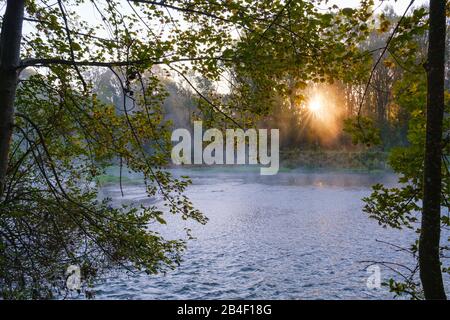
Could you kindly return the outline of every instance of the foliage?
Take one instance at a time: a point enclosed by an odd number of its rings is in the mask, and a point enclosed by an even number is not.
[[[409,71],[404,73],[403,77],[394,85],[394,92],[395,102],[407,110],[409,115],[408,146],[395,148],[390,152],[389,164],[399,175],[399,187],[387,188],[381,185],[374,185],[371,196],[364,199],[365,203],[364,211],[372,218],[376,219],[382,227],[391,227],[399,229],[407,228],[415,230],[418,235],[420,231],[419,217],[422,209],[421,205],[423,181],[423,165],[425,138],[426,75],[421,66],[421,53],[418,39],[422,31],[420,25],[416,33],[408,31],[408,37],[403,37],[399,40],[411,43],[407,47],[415,48],[414,55],[410,52],[406,55],[407,59],[403,63]],[[417,277],[418,264],[409,270],[409,274],[398,273],[403,277],[401,281],[391,279],[387,284],[393,292],[399,295],[408,295],[415,300],[423,298],[419,279]],[[442,207],[448,212],[448,199],[450,195],[448,167],[448,162],[447,158],[449,153],[448,137],[444,136],[442,141],[444,157],[442,161],[443,184],[442,189]],[[441,258],[443,262],[442,271],[448,272],[446,254],[449,238],[441,246]],[[405,248],[416,260],[418,251],[418,239],[409,248]],[[442,231],[448,230],[449,225],[448,216],[444,213],[442,217]],[[450,94],[447,90],[446,97],[446,112],[450,112]],[[444,132],[449,132],[450,126],[448,117],[444,122]],[[419,14],[423,14],[423,9],[419,9]],[[397,44],[402,50],[406,47]]]
[[[399,250],[410,253],[416,262],[414,266],[406,266],[397,262],[390,262],[389,268],[397,273],[401,280],[393,278],[385,283],[395,295],[406,295],[414,299],[422,299],[423,295],[418,274],[418,236],[420,232],[420,213],[422,209],[423,165],[425,141],[426,76],[425,70],[428,20],[428,9],[424,7],[414,8],[411,14],[405,15],[401,22],[386,11],[379,16],[377,31],[379,35],[386,34],[393,37],[388,44],[386,55],[380,57],[382,64],[375,65],[371,72],[372,77],[365,89],[367,103],[361,101],[357,117],[347,119],[344,128],[352,137],[354,143],[386,143],[379,139],[379,133],[383,133],[383,125],[380,119],[380,110],[373,107],[379,100],[372,97],[382,96],[383,90],[392,95],[383,101],[390,110],[395,110],[393,122],[397,127],[406,121],[408,125],[407,136],[408,143],[404,146],[397,146],[390,150],[389,165],[399,175],[398,186],[389,188],[380,184],[374,185],[372,195],[363,199],[365,203],[364,210],[370,218],[376,219],[381,226],[399,229],[413,229],[417,235],[417,239],[407,248],[399,247],[396,243],[388,244]],[[447,116],[444,121],[442,172],[442,207],[444,211],[441,228],[445,238],[449,225],[448,212],[449,208],[448,199],[450,195],[448,165],[449,146],[448,144],[449,120]],[[443,273],[448,273],[448,261],[446,256],[450,239],[444,239],[440,249]],[[379,83],[378,75],[384,71],[390,80],[388,88],[384,86],[386,81]],[[450,109],[450,93],[446,91],[446,114]],[[378,112],[378,120],[374,117]]]
[[[352,142],[355,144],[361,143],[369,147],[373,145],[377,145],[381,143],[379,128],[375,125],[373,119],[368,117],[361,116],[357,117],[344,119],[344,131],[348,133],[352,138]]]
[[[325,13],[318,11],[310,1],[235,1],[217,2],[209,0],[155,2],[143,0],[128,1],[110,0],[35,1],[28,0],[20,66],[22,73],[16,97],[16,122],[9,162],[6,190],[0,205],[0,295],[4,298],[46,298],[65,293],[65,271],[68,265],[81,265],[84,286],[81,291],[90,297],[89,286],[105,272],[112,270],[144,271],[153,274],[180,264],[185,239],[167,240],[151,228],[153,223],[165,224],[164,212],[154,206],[115,206],[111,199],[100,199],[98,195],[100,179],[107,166],[116,165],[143,175],[148,196],[161,198],[170,213],[202,223],[207,220],[183,194],[190,181],[186,178],[177,179],[164,169],[168,162],[170,122],[165,121],[163,107],[168,92],[158,72],[183,79],[197,100],[199,110],[210,119],[225,126],[234,125],[246,126],[254,123],[258,116],[269,114],[268,102],[275,91],[285,93],[287,75],[291,74],[300,88],[308,81],[331,81],[360,71],[352,61],[367,61],[367,56],[358,51],[357,44],[366,34],[372,1],[365,1],[361,10],[331,8]],[[192,72],[209,81],[218,81],[226,71],[233,76],[231,94],[226,97],[199,88],[188,74]],[[99,22],[89,17],[88,8],[101,18]],[[156,32],[156,24],[165,26],[161,32]],[[108,70],[109,75],[98,71],[99,67]]]
[[[67,74],[62,73],[49,75],[35,74],[23,80],[18,90],[16,130],[11,157],[7,190],[1,206],[0,223],[1,227],[0,266],[2,294],[5,298],[42,298],[52,296],[56,290],[65,287],[64,270],[71,264],[81,266],[84,283],[87,287],[102,272],[120,267],[130,270],[144,270],[150,274],[176,266],[180,261],[180,253],[185,244],[183,240],[166,240],[147,227],[153,223],[164,223],[162,211],[153,206],[115,207],[110,199],[99,200],[97,196],[97,179],[107,166],[117,163],[117,158],[131,170],[144,174],[148,196],[153,198],[159,191],[172,213],[180,213],[183,219],[194,219],[204,224],[205,219],[182,193],[190,181],[174,179],[160,167],[167,162],[168,141],[167,130],[157,117],[148,118],[148,110],[158,110],[157,104],[151,109],[135,111],[131,114],[116,112],[114,106],[101,103],[94,95],[85,96],[71,89],[63,82],[57,81]],[[153,152],[144,152],[143,146]]]

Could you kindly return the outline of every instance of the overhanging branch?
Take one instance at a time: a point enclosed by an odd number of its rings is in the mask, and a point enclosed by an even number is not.
[[[147,59],[124,61],[74,61],[65,59],[57,58],[29,58],[23,59],[18,69],[22,69],[28,67],[47,67],[53,65],[83,66],[100,67],[105,67],[109,68],[114,67],[127,66],[149,64],[155,65],[162,64],[168,64],[180,62],[190,62],[206,60],[217,60],[231,62],[234,60],[221,57],[198,57],[196,58],[182,58],[174,60],[167,60]]]

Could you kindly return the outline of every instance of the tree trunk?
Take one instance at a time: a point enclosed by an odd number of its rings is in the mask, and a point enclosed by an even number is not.
[[[420,276],[426,299],[446,299],[442,277],[439,252],[440,240],[441,208],[441,183],[442,139],[444,104],[444,78],[446,22],[445,9],[445,0],[430,0],[429,34],[428,60],[426,65],[427,73],[427,85],[426,143],[425,150],[423,200],[422,222],[419,246],[419,254]]]
[[[20,61],[20,50],[24,12],[24,4],[25,0],[8,0],[2,25],[0,40],[0,200],[4,192],[5,182],[8,165],[8,157],[12,136],[14,120],[14,103],[19,73],[18,68]]]

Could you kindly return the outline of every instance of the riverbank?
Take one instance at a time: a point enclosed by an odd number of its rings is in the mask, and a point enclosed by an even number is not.
[[[295,149],[297,150],[280,151],[280,164],[279,173],[283,173],[296,171],[307,172],[324,172],[328,171],[339,172],[372,172],[377,173],[386,171],[390,171],[387,161],[388,153],[376,151],[357,151],[303,150]],[[202,171],[210,173],[259,173],[260,169],[260,165],[185,165],[181,166],[171,166],[167,168],[171,170],[186,169],[194,172],[198,172]],[[121,181],[122,185],[130,185],[142,183],[143,179],[142,175],[135,174],[123,168],[121,175],[119,166],[111,166],[106,170],[105,174],[98,176],[97,180],[101,186],[117,184]]]
[[[367,170],[388,170],[389,168],[387,163],[388,153],[380,151],[347,151],[325,150],[308,150],[292,149],[294,150],[282,151],[280,152],[281,166],[289,169],[296,168],[308,168],[315,169],[319,168],[336,169]]]

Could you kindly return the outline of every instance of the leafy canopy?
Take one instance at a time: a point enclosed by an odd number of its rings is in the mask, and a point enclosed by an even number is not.
[[[21,75],[16,97],[16,121],[9,161],[7,185],[0,203],[0,296],[6,298],[46,298],[65,291],[65,269],[72,264],[80,265],[84,284],[83,290],[89,297],[89,286],[105,272],[116,269],[154,273],[175,267],[180,262],[186,239],[168,240],[152,229],[152,223],[165,224],[164,212],[156,206],[116,206],[111,200],[99,198],[99,177],[111,165],[143,174],[147,193],[150,198],[159,197],[171,213],[202,223],[207,221],[183,193],[190,182],[188,178],[176,178],[164,169],[168,164],[170,147],[170,123],[165,120],[161,107],[168,93],[156,71],[157,66],[172,77],[186,81],[197,98],[201,110],[208,113],[212,121],[226,125],[249,126],[258,116],[270,113],[269,102],[274,93],[287,94],[286,79],[295,79],[299,89],[312,81],[329,81],[354,76],[369,57],[358,50],[357,44],[367,32],[373,1],[364,1],[360,10],[331,8],[325,11],[318,11],[312,1],[233,1],[197,0],[193,1],[45,0],[27,0],[23,41],[21,52]],[[229,74],[230,94],[225,98],[220,95],[203,95],[189,76],[190,71],[214,82]],[[107,99],[96,88],[93,75],[99,68],[109,70],[116,78],[113,87],[120,99]]]

